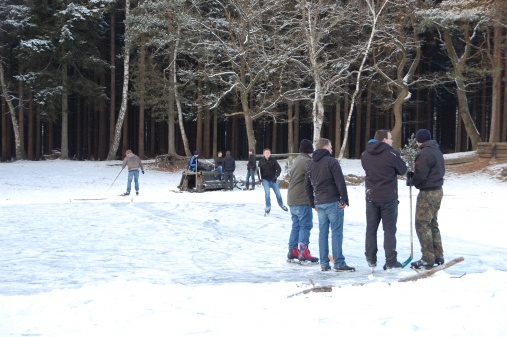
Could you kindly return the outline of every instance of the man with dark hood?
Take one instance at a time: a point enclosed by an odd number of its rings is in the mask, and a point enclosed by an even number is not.
[[[332,155],[332,144],[328,139],[322,138],[317,143],[317,150],[313,152],[312,160],[308,166],[305,181],[305,190],[310,206],[316,210],[318,214],[319,226],[319,247],[321,270],[326,272],[332,268],[330,266],[328,237],[330,227],[332,232],[332,254],[334,262],[334,270],[338,272],[351,272],[356,270],[345,263],[345,258],[342,253],[344,210],[349,204],[347,190],[343,174],[339,163]]]
[[[393,139],[390,131],[386,130],[378,130],[375,134],[374,138],[368,142],[367,149],[361,154],[361,163],[366,174],[365,181],[366,203],[366,221],[365,256],[370,268],[375,268],[377,261],[377,232],[381,220],[384,232],[384,246],[386,262],[383,269],[388,270],[394,268],[398,269],[402,267],[401,263],[397,261],[396,240],[398,209],[398,175],[404,175],[407,170],[406,164],[401,157],[399,152],[392,148]]]
[[[421,246],[422,258],[419,260],[411,263],[412,267],[417,269],[422,268],[430,268],[435,264],[439,265],[444,263],[442,242],[437,219],[443,195],[442,187],[444,182],[445,168],[443,155],[437,142],[431,139],[431,134],[429,130],[421,129],[416,133],[416,142],[420,149],[415,159],[415,171],[407,173],[407,185],[411,185],[420,190],[417,198],[415,224],[416,232]]]

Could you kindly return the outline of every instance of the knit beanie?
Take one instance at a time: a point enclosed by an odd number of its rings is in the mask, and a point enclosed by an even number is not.
[[[306,139],[303,139],[300,144],[299,152],[302,153],[313,153],[314,151],[314,149],[311,141]]]
[[[418,130],[415,137],[417,142],[422,143],[427,142],[425,141],[431,140],[431,134],[429,130],[425,129],[421,129],[419,130]]]
[[[200,153],[197,151],[198,150],[194,151],[194,155],[198,155]]]

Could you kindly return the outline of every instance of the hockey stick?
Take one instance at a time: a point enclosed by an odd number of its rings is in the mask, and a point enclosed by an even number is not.
[[[411,254],[409,258],[402,264],[402,268],[403,268],[409,264],[412,261],[413,257],[413,243],[412,216],[412,185],[409,186],[410,204],[410,232],[411,250]]]
[[[124,166],[118,175],[114,180],[113,182],[108,189],[109,190],[117,179],[122,172],[124,168]]]

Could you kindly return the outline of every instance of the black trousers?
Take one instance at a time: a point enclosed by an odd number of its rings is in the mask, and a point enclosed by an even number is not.
[[[225,180],[225,189],[233,190],[234,184],[233,171],[226,171],[224,172]]]
[[[392,266],[397,260],[396,239],[398,208],[398,200],[388,202],[366,202],[366,217],[367,221],[365,245],[365,254],[367,261],[373,262],[377,262],[377,232],[381,220],[382,222],[384,233],[384,247],[387,265]]]

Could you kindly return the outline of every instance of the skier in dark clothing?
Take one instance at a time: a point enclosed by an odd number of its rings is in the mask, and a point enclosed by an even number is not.
[[[235,170],[235,161],[233,157],[231,155],[230,151],[226,151],[226,155],[223,160],[223,168],[225,179],[225,191],[230,190],[228,191],[233,191],[234,183],[234,179],[233,174]]]
[[[366,201],[366,218],[367,224],[366,229],[365,250],[365,254],[368,265],[372,268],[376,266],[377,258],[377,233],[380,221],[382,220],[384,235],[384,246],[386,261],[384,266],[384,270],[402,267],[401,263],[397,261],[396,239],[398,208],[398,184],[397,175],[404,175],[407,170],[407,166],[401,158],[400,153],[392,148],[393,141],[391,133],[387,130],[378,130],[375,134],[374,139],[370,140],[365,151],[361,154],[361,163],[366,175],[365,181]]]
[[[197,170],[195,169],[199,167],[198,155],[199,157],[199,153],[196,149],[196,151],[194,151],[194,155],[190,158],[189,163],[187,166],[187,170],[195,172]]]
[[[246,186],[245,191],[249,191],[249,184],[250,178],[251,176],[252,182],[252,186],[251,190],[255,190],[255,171],[257,167],[256,162],[256,157],[253,149],[249,149],[249,157],[247,165]]]
[[[259,168],[261,181],[264,188],[265,194],[265,214],[269,213],[271,208],[270,195],[270,188],[272,188],[275,193],[276,198],[279,205],[284,211],[288,211],[288,208],[284,204],[280,193],[279,186],[277,180],[281,172],[281,168],[276,159],[271,157],[271,153],[270,149],[266,148],[263,152],[264,157],[259,160],[258,166]]]
[[[439,226],[437,221],[438,213],[443,195],[442,185],[443,186],[445,172],[444,159],[437,142],[431,139],[431,133],[425,129],[420,129],[416,135],[416,142],[420,149],[415,159],[415,171],[407,173],[407,185],[416,187],[420,191],[417,198],[415,226],[417,235],[421,246],[422,258],[419,260],[411,263],[413,268],[430,268],[435,264],[439,265],[444,263],[443,249]]]
[[[312,256],[308,247],[309,246],[310,232],[313,227],[313,220],[312,209],[309,204],[309,200],[306,196],[304,188],[307,169],[308,165],[311,161],[313,150],[313,145],[310,140],[303,139],[300,144],[299,154],[295,159],[291,168],[290,181],[288,189],[287,200],[290,210],[292,222],[292,227],[289,239],[289,251],[287,256],[289,260],[297,259],[300,261],[318,262],[318,258]]]
[[[312,161],[309,163],[305,180],[305,191],[311,207],[317,211],[319,222],[319,247],[321,270],[326,271],[330,270],[329,264],[330,260],[328,256],[329,252],[328,238],[330,226],[332,233],[332,254],[334,261],[334,270],[338,272],[351,271],[355,271],[355,268],[348,266],[345,262],[345,258],[342,253],[344,208],[349,205],[347,190],[343,174],[339,162],[331,156],[332,152],[332,144],[328,139],[322,138],[317,143],[317,149],[313,154]]]

